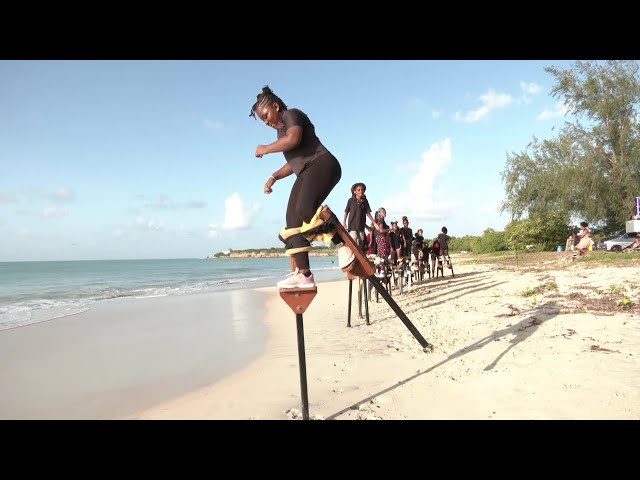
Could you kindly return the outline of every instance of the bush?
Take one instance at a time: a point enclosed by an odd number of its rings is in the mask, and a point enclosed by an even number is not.
[[[475,245],[480,237],[468,235],[460,238],[452,237],[449,246],[450,251],[453,252],[466,251],[473,252],[475,248]]]
[[[474,253],[488,253],[508,250],[508,247],[506,239],[505,232],[497,232],[492,229],[487,229],[477,243]]]

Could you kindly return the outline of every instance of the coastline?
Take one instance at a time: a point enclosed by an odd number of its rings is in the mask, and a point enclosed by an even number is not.
[[[228,260],[233,259],[256,258],[292,258],[284,252],[275,253],[269,252],[267,249],[254,252],[231,252],[230,254],[218,256],[217,257],[213,254],[203,258],[209,260]],[[331,257],[335,256],[334,249],[327,249],[327,251],[312,251],[308,252],[310,257]]]
[[[626,286],[628,295],[638,299],[640,285],[630,283],[638,275],[636,266],[604,270],[577,265],[555,269],[541,268],[516,271],[492,265],[457,264],[456,276],[425,281],[406,295],[394,297],[416,327],[435,348],[432,354],[425,354],[414,337],[384,302],[370,304],[371,326],[358,319],[354,300],[351,329],[346,327],[347,280],[318,284],[318,295],[304,315],[309,404],[311,419],[640,419],[640,376],[635,358],[640,354],[640,320],[639,309],[612,311],[606,303],[600,310],[594,302],[586,311],[580,305],[601,296],[603,303],[610,285]],[[294,316],[273,287],[264,289],[269,295],[265,323],[269,331],[266,352],[250,364],[215,383],[131,416],[140,419],[277,419],[300,418],[301,407],[296,332]],[[521,293],[551,283],[557,287],[530,297]]]
[[[423,281],[401,296],[394,289],[393,298],[425,338],[436,348],[428,355],[382,298],[369,304],[371,326],[357,316],[357,280],[353,281],[352,328],[346,327],[348,280],[318,281],[318,294],[304,315],[304,323],[310,416],[322,419],[640,419],[640,374],[636,360],[640,355],[640,289],[636,265],[611,268],[594,267],[587,262],[542,261],[529,268],[455,261],[457,275]],[[107,301],[86,313],[0,332],[0,383],[5,393],[0,399],[0,419],[300,419],[301,404],[295,315],[281,299],[275,286],[173,296]]]

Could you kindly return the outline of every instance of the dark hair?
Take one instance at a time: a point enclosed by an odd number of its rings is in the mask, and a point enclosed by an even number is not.
[[[443,226],[441,231],[443,232],[441,233],[447,234],[448,231],[446,227],[444,226]]]
[[[257,95],[257,100],[251,108],[250,117],[256,118],[256,109],[261,105],[277,102],[280,106],[282,110],[287,110],[287,106],[268,86],[264,86],[261,93]]]
[[[583,221],[583,222],[580,223],[580,226],[583,227],[588,227],[588,223]]]

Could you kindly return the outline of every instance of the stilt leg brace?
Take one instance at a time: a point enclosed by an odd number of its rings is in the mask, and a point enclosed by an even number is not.
[[[296,248],[291,248],[287,249],[285,253],[290,256],[292,256],[298,253],[313,251],[313,248],[310,244],[309,246]]]
[[[319,216],[321,211],[323,210],[323,206],[320,206],[308,223],[305,221],[300,229],[300,233],[306,237],[310,241],[316,241],[324,243],[326,245],[330,245],[336,231],[331,222],[332,221],[326,222]]]
[[[316,241],[321,242],[329,246],[335,233],[335,229],[329,224],[318,216],[324,207],[320,206],[309,222],[303,222],[302,227],[292,228],[283,228],[280,233],[279,238],[286,246],[286,254],[291,256],[297,253],[312,251],[311,241]]]
[[[280,233],[279,238],[285,245],[286,249],[285,253],[291,257],[297,253],[312,251],[312,247],[309,242],[300,232],[300,227],[296,228],[283,228]]]

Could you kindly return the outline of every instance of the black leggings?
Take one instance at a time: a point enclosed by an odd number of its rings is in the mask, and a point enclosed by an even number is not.
[[[286,225],[287,229],[301,227],[304,222],[308,223],[341,178],[341,167],[337,159],[331,153],[326,153],[317,158],[298,175],[290,194],[286,215]],[[309,257],[308,252],[303,252],[293,255],[298,269],[309,269]],[[299,233],[289,239],[291,244],[297,248],[309,246],[310,242]]]

